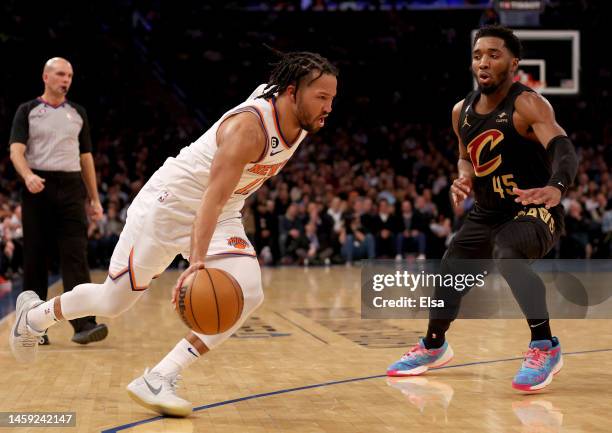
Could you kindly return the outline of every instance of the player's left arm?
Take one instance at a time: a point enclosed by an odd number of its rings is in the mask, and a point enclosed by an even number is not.
[[[542,96],[533,92],[524,92],[515,100],[515,109],[517,113],[533,130],[537,138],[547,150],[552,162],[552,175],[547,185],[543,187],[524,190],[513,188],[518,197],[514,200],[524,205],[533,204],[543,204],[548,208],[558,205],[562,196],[573,182],[577,172],[578,162],[574,147],[563,128],[556,122],[554,110],[550,103]]]

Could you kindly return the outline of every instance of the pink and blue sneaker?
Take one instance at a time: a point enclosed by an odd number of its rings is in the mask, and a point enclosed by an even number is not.
[[[563,363],[561,347],[557,338],[555,336],[552,340],[539,340],[531,342],[520,369],[514,378],[512,384],[513,388],[523,391],[536,391],[542,389],[551,383],[553,376],[561,370]]]
[[[398,376],[413,376],[425,373],[428,369],[441,367],[451,361],[453,357],[453,350],[446,341],[440,348],[432,349],[426,349],[423,338],[420,338],[418,344],[415,345],[396,362],[387,368],[387,376],[397,377]]]

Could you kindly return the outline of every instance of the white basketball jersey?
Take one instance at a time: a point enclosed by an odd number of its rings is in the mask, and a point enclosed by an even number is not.
[[[261,95],[266,85],[262,83],[246,101],[227,112],[195,142],[181,150],[176,158],[168,158],[160,169],[154,174],[167,186],[168,190],[194,210],[199,207],[202,197],[208,185],[211,165],[217,149],[216,135],[220,124],[229,117],[239,113],[250,112],[258,117],[266,136],[266,146],[259,159],[246,165],[237,186],[222,211],[219,221],[234,217],[239,217],[246,198],[258,189],[269,178],[277,174],[297,149],[300,143],[307,136],[307,131],[302,130],[294,143],[287,143],[280,131],[278,116],[273,101],[257,97]]]

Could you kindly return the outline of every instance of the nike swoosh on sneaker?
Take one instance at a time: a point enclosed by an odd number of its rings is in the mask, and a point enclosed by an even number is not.
[[[18,338],[19,336],[23,335],[18,332],[20,322],[23,316],[24,311],[22,309],[22,311],[18,319],[14,329],[14,336]]]
[[[530,325],[531,328],[534,328],[543,324],[547,322],[545,321],[547,320],[543,321],[539,323],[534,325]]]
[[[188,350],[191,354],[197,358],[200,357],[191,349],[193,348],[189,347]]]
[[[151,386],[147,380],[143,375],[143,379],[145,383],[151,392],[155,395],[159,394],[162,388],[162,385],[158,386],[160,387],[156,389]]]

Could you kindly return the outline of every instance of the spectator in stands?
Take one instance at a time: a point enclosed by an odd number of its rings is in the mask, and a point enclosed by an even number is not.
[[[108,267],[109,263],[108,257],[109,259],[119,239],[119,237],[124,226],[124,222],[120,220],[117,207],[112,204],[108,208],[107,213],[101,221],[101,228],[100,251],[103,262],[103,267]]]
[[[367,233],[374,234],[376,230],[376,217],[377,219],[376,210],[372,198],[367,197],[362,200],[361,206],[361,213],[358,215],[360,219],[360,225],[366,234]]]
[[[412,203],[408,200],[404,200],[401,205],[401,212],[399,220],[399,226],[400,230],[396,236],[396,260],[401,261],[405,252],[417,252],[417,259],[425,259],[426,249],[426,241],[424,219],[420,212],[413,210]]]
[[[562,257],[567,258],[579,259],[590,258],[592,251],[592,247],[589,241],[589,232],[590,226],[584,215],[583,209],[580,203],[576,201],[572,201],[569,205],[569,211],[565,218],[565,228],[566,234],[561,241],[561,251]]]
[[[271,200],[265,199],[265,189],[256,195],[258,200],[254,209],[256,233],[255,240],[255,247],[258,254],[258,258],[266,265],[274,264],[279,257],[278,248],[278,218],[274,213],[275,202]]]
[[[288,207],[291,203],[288,187],[286,183],[279,184],[278,194],[275,200],[275,213],[279,215],[284,215]]]
[[[304,235],[308,243],[308,249],[304,252],[300,252],[303,258],[303,263],[306,267],[310,264],[318,265],[322,264],[329,265],[331,262],[331,257],[334,251],[332,247],[321,243],[319,239],[317,227],[315,222],[312,221],[305,225],[305,233]]]
[[[0,244],[1,251],[0,256],[0,277],[10,279],[22,273],[23,259],[22,229],[21,222],[21,206],[15,205],[10,213],[4,214],[1,229],[2,236]]]
[[[441,257],[444,253],[446,249],[446,242],[452,231],[452,227],[451,220],[440,213],[437,218],[430,222],[429,228],[432,235],[428,245],[429,253],[436,257]]]
[[[302,220],[298,215],[298,204],[292,203],[287,208],[285,215],[280,216],[279,225],[279,250],[282,264],[293,264],[297,259],[296,251],[300,244],[295,244],[296,240],[301,236],[304,231]]]
[[[328,209],[327,213],[333,220],[333,229],[336,234],[339,233],[344,223],[343,218],[343,214],[346,208],[346,202],[342,201],[339,197],[335,196],[332,200]]]
[[[374,233],[376,241],[376,254],[378,258],[393,258],[396,254],[396,234],[399,232],[398,227],[399,225],[392,207],[386,199],[381,199],[378,203],[378,212],[374,220]]]
[[[604,258],[612,258],[612,199],[608,199],[606,206],[605,211],[602,218],[602,226],[601,224],[602,236],[600,246],[600,253],[599,257]]]
[[[341,255],[349,266],[356,260],[367,259],[372,259],[376,256],[374,236],[366,231],[361,222],[361,218],[356,215],[349,215],[346,220],[343,228],[340,233],[339,239],[342,246]]]
[[[321,205],[313,202],[308,205],[308,217],[306,225],[309,224],[314,224],[318,245],[319,243],[318,249],[330,253],[324,259],[329,257],[333,254],[337,242],[337,238],[334,231],[334,219],[325,212],[322,212]]]

